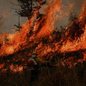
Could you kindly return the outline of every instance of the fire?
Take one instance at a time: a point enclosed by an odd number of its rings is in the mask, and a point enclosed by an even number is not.
[[[50,2],[50,4],[46,10],[46,14],[45,12],[46,15],[43,17],[41,21],[37,21],[35,24],[34,26],[34,24],[35,20],[38,15],[38,11],[35,11],[34,14],[31,19],[26,22],[26,23],[22,25],[20,29],[21,29],[20,32],[17,32],[13,34],[9,34],[8,33],[7,38],[11,44],[7,46],[9,46],[8,52],[14,53],[14,50],[20,50],[18,49],[14,49],[16,48],[20,48],[18,47],[23,46],[27,44],[26,41],[27,41],[27,37],[28,33],[32,30],[34,33],[34,29],[38,30],[39,28],[40,28],[37,34],[35,38],[37,39],[50,34],[53,30],[54,28],[54,24],[57,18],[55,18],[59,15],[55,15],[60,11],[61,3],[61,1],[59,0],[60,1],[54,0],[52,5]],[[43,26],[41,28],[40,27],[40,25]],[[42,22],[44,21],[44,23]],[[41,25],[42,24],[43,23],[43,25]],[[33,26],[33,30],[32,28]],[[10,47],[11,45],[11,49]],[[29,42],[29,39],[28,40]]]
[[[12,63],[10,66],[10,68],[11,72],[18,73],[19,72],[23,72],[23,66],[21,66],[15,65],[15,67]]]
[[[45,11],[45,15],[44,15],[39,19],[37,21],[38,14],[39,16],[39,11],[37,10],[35,10],[33,15],[30,20],[28,20],[25,24],[21,25],[20,31],[18,31],[13,34],[6,34],[4,37],[2,36],[4,40],[0,41],[1,46],[0,47],[0,56],[3,56],[13,54],[19,51],[21,51],[25,49],[29,49],[28,52],[28,54],[35,52],[36,53],[38,58],[43,58],[52,57],[55,55],[53,54],[58,54],[58,53],[62,54],[63,57],[65,57],[64,53],[68,54],[69,53],[73,53],[73,55],[77,53],[80,50],[86,49],[86,5],[85,7],[86,3],[85,4],[82,8],[81,12],[78,18],[77,18],[67,26],[66,27],[63,34],[64,36],[63,38],[61,35],[60,41],[56,41],[55,35],[55,33],[53,37],[52,32],[53,34],[55,27],[55,23],[57,22],[58,24],[59,14],[62,12],[61,7],[62,7],[61,0],[52,0],[51,4],[50,2],[49,4]],[[22,67],[18,68],[17,65],[15,68],[12,64],[10,67],[10,69],[15,72],[18,70],[18,71],[22,71],[23,69]],[[86,56],[84,51],[83,56],[84,54],[84,59],[86,59]],[[67,60],[67,64],[70,64],[69,59]],[[70,5],[70,9],[72,9],[72,6],[74,5]],[[60,33],[56,34],[58,36],[59,34]],[[71,58],[74,56],[70,56]],[[42,43],[45,42],[47,43]]]
[[[86,49],[86,42],[85,44],[86,40],[86,1],[82,7],[81,13],[77,21],[75,21],[80,23],[78,23],[82,30],[84,31],[80,38],[72,41],[70,41],[66,39],[67,40],[65,44],[64,42],[64,44],[61,48],[62,53],[63,52],[68,51],[73,51],[81,49]],[[78,27],[77,26],[77,28],[78,28]],[[69,29],[70,29],[70,28],[69,27]],[[72,33],[72,32],[71,31],[71,33]],[[70,34],[69,35],[70,37]]]
[[[13,54],[14,52],[15,51],[13,46],[9,46],[5,48],[5,52],[8,54]]]
[[[47,15],[45,19],[46,20],[45,23],[41,29],[41,30],[38,34],[37,36],[39,37],[43,35],[43,36],[48,35],[55,29],[54,26],[56,25],[54,25],[57,20],[58,14],[60,11],[61,5],[61,1],[60,0],[56,1],[58,0],[54,0],[52,4],[49,5],[51,6],[48,6],[46,13]]]

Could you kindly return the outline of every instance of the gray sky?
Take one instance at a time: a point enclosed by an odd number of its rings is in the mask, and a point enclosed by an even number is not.
[[[0,21],[2,24],[0,28],[0,32],[11,32],[11,29],[16,22],[17,22],[17,18],[14,12],[13,11],[12,6],[9,1],[13,1],[11,0],[0,0],[0,15],[2,19]]]
[[[18,15],[16,15],[13,8],[17,8],[17,6],[11,3],[13,3],[17,4],[17,1],[15,0],[0,0],[0,33],[7,32],[13,32],[12,28],[14,28],[14,24],[17,24],[18,20]],[[74,7],[74,10],[73,8],[74,12],[79,12],[81,6],[83,1],[86,1],[84,0],[62,0],[62,4],[63,2],[65,12],[66,12],[68,8],[67,7],[67,6],[70,1],[72,5],[73,3]],[[61,25],[64,24],[62,25],[66,24],[63,22],[68,22],[64,20],[68,18],[66,16],[65,19],[64,19],[58,22],[60,23],[57,24]],[[21,21],[24,21],[24,19],[21,19]]]
[[[7,32],[13,32],[14,25],[17,24],[18,20],[18,15],[16,14],[14,9],[15,9],[18,7],[16,6],[17,2],[16,0],[0,0],[0,33]],[[24,21],[23,17],[21,20],[22,21]]]

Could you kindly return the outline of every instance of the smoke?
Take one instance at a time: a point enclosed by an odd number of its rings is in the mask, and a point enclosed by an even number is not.
[[[33,46],[37,45],[38,47],[35,49],[33,50],[35,51],[39,54],[43,56],[46,55],[51,52],[60,51],[62,52],[69,51],[77,50],[84,47],[86,47],[86,46],[84,46],[82,47],[83,43],[85,43],[85,40],[83,39],[81,39],[82,41],[75,40],[72,42],[67,39],[65,39],[65,44],[63,41],[63,44],[62,44],[60,49],[59,46],[61,43],[55,43],[56,40],[51,35],[51,34],[54,30],[56,26],[55,24],[57,23],[58,25],[58,21],[64,19],[62,18],[66,19],[63,17],[69,16],[70,12],[73,9],[74,5],[72,4],[68,4],[65,8],[68,10],[65,10],[61,0],[53,0],[55,1],[51,0],[53,1],[49,2],[48,6],[45,10],[45,16],[44,14],[40,20],[36,20],[36,19],[38,16],[38,10],[35,11],[31,19],[26,22],[26,23],[21,26],[20,31],[18,31],[13,34],[7,35],[8,42],[4,45],[3,46],[0,50],[1,54],[2,53],[1,55],[7,55],[12,54],[18,51],[26,48],[27,46],[31,48],[31,50]],[[51,37],[51,40],[54,39],[51,44],[52,45],[45,45],[43,44],[41,39],[43,39],[48,38],[46,37],[50,37],[47,39],[49,42]],[[82,23],[84,18],[85,17],[81,18],[80,23]],[[72,24],[69,26],[73,26]],[[85,35],[85,37],[83,36],[85,39],[86,37]],[[62,38],[62,39],[63,40],[65,37]],[[81,24],[82,29],[83,28]],[[69,37],[71,36],[69,35],[68,35]],[[37,44],[38,42],[38,46]]]
[[[0,32],[1,34],[1,30],[4,24],[4,20],[3,16],[0,16]]]
[[[1,27],[3,23],[2,16],[0,16],[0,27]]]
[[[77,1],[73,0],[68,0],[70,1],[66,0],[62,0],[62,5],[61,10],[59,15],[59,19],[58,24],[56,21],[56,28],[57,26],[58,30],[61,30],[60,26],[67,26],[69,22],[69,18],[71,14],[71,13],[77,16],[79,16],[80,13],[82,8],[82,4],[83,4],[85,0],[75,0]]]

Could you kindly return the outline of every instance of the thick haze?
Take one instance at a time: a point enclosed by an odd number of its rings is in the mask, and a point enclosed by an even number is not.
[[[15,4],[17,4],[17,1],[15,0],[0,0],[0,33],[7,32],[13,32],[13,29],[11,28],[14,28],[14,25],[17,24],[18,20],[18,15],[15,13],[14,8],[15,8],[19,7]],[[81,6],[83,2],[84,1],[86,0],[62,0],[62,1],[64,12],[68,12],[70,10],[68,6],[70,2],[70,5],[72,9],[70,12],[73,10],[76,14],[77,13],[80,11]],[[59,26],[61,25],[65,25],[67,22],[68,17],[65,17],[65,19],[63,19],[58,22]],[[21,22],[22,22],[26,19],[24,19],[22,17]],[[72,7],[73,5],[73,9]]]

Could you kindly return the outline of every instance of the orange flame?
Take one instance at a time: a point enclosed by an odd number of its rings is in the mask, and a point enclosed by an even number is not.
[[[16,32],[13,34],[5,34],[7,35],[3,37],[6,38],[5,42],[6,43],[2,44],[3,42],[4,41],[0,41],[0,43],[3,45],[0,47],[0,56],[2,56],[12,54],[27,47],[31,47],[30,48],[37,53],[38,57],[44,57],[48,55],[50,53],[52,54],[56,52],[62,52],[60,53],[67,52],[76,51],[82,49],[86,49],[86,6],[85,6],[86,4],[84,5],[80,15],[78,19],[77,20],[81,27],[84,31],[84,33],[77,39],[71,41],[69,40],[70,36],[70,34],[68,34],[68,32],[70,29],[70,27],[65,27],[69,29],[64,32],[64,35],[67,35],[63,37],[60,42],[55,42],[55,38],[53,41],[53,36],[51,34],[55,28],[54,25],[56,21],[58,21],[59,14],[61,10],[61,0],[55,0],[51,3],[50,3],[45,11],[45,15],[43,16],[42,17],[40,20],[36,20],[36,19],[38,16],[39,12],[38,10],[34,11],[34,13],[31,19],[26,22],[26,23],[21,26],[20,31]],[[42,42],[42,38],[47,38],[47,41],[51,41],[46,44],[43,44]],[[22,66],[21,69],[15,68],[16,69],[13,71],[19,70],[19,71],[23,70]],[[38,43],[37,47],[36,47],[33,49],[32,49],[33,45],[37,44]],[[15,67],[11,66],[10,69],[13,70],[14,68]],[[84,52],[84,59],[86,59],[85,56],[86,56]],[[73,24],[69,25],[70,26]]]

